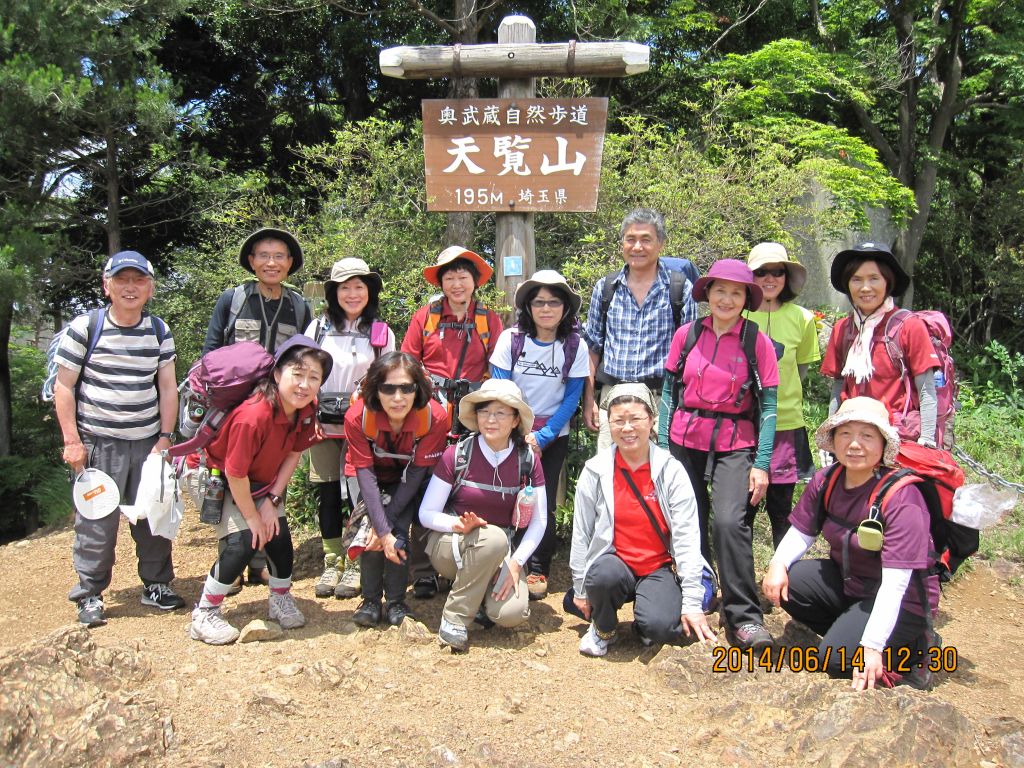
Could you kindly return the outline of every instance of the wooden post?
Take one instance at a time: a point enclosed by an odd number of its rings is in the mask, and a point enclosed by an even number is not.
[[[501,212],[496,214],[495,270],[497,286],[505,293],[507,302],[513,309],[506,319],[508,325],[514,322],[515,314],[513,302],[517,287],[535,271],[536,263],[535,250],[534,213]],[[498,30],[498,44],[521,43],[536,43],[536,28],[532,20],[524,16],[510,16],[503,19]],[[532,98],[535,94],[535,82],[533,78],[519,79],[503,79],[498,80],[498,98]],[[505,265],[504,260],[506,256],[517,256],[522,258],[522,275],[505,275]]]

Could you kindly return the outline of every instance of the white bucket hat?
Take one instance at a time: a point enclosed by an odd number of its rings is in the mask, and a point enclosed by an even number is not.
[[[762,242],[752,248],[747,258],[747,264],[752,272],[762,267],[773,264],[782,264],[786,271],[787,284],[794,296],[799,295],[807,280],[807,269],[797,261],[790,259],[787,249],[781,244],[773,242]]]
[[[582,302],[581,296],[574,291],[560,273],[554,270],[539,270],[528,280],[519,285],[516,290],[514,300],[515,307],[521,312],[525,311],[525,301],[528,294],[534,287],[557,287],[564,291],[569,298],[571,312],[574,316],[579,312]]]
[[[900,444],[899,431],[891,424],[889,413],[884,404],[876,399],[862,396],[845,400],[836,412],[825,421],[815,432],[815,442],[820,449],[834,454],[834,430],[840,425],[852,422],[860,422],[869,424],[878,428],[887,444],[883,453],[883,463],[888,466],[895,466]]]
[[[532,431],[534,420],[533,410],[523,400],[520,388],[511,380],[491,378],[485,381],[479,389],[464,396],[460,401],[458,417],[461,423],[468,429],[475,432],[479,430],[475,409],[478,404],[494,401],[500,402],[516,410],[519,415],[518,429],[524,437]]]

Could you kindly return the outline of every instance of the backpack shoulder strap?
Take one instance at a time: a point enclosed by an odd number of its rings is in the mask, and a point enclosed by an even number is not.
[[[674,270],[670,270],[669,296],[673,317],[673,327],[676,328],[680,327],[684,305],[684,294],[687,278],[682,272]]]
[[[329,318],[325,315],[318,318],[316,324],[314,339],[317,345],[321,345],[331,327]]]
[[[102,307],[89,310],[89,318],[87,326],[87,344],[83,359],[82,368],[84,369],[86,363],[91,356],[97,345],[102,334],[102,330],[106,315],[106,306]]]
[[[169,334],[169,330],[165,322],[157,316],[147,312],[151,320],[151,324],[159,346],[161,346]]]
[[[475,433],[470,433],[460,439],[456,445],[454,469],[454,481],[452,487],[452,494],[463,485],[469,466],[472,456],[476,437]]]
[[[487,351],[490,337],[489,314],[489,310],[486,305],[481,302],[475,302],[474,323],[479,337],[484,347],[485,358]]]
[[[525,333],[520,330],[517,325],[512,329],[510,355],[511,362],[511,366],[510,370],[514,370],[517,360],[522,356],[525,345]]]
[[[909,370],[906,364],[904,352],[899,342],[899,335],[904,323],[913,313],[909,310],[901,308],[891,314],[885,325],[883,340],[887,352],[894,367],[904,376],[909,376]]]
[[[760,397],[763,388],[761,383],[757,357],[757,343],[759,328],[756,322],[745,318],[741,341],[748,366],[748,371],[754,390],[755,397]]]
[[[423,408],[417,410],[416,415],[416,422],[414,430],[414,439],[418,441],[427,435],[430,431],[432,424],[432,413],[429,401]]]
[[[907,468],[900,468],[891,471],[884,475],[873,490],[869,499],[869,516],[876,519],[881,519],[883,511],[889,500],[895,492],[907,486],[924,482],[923,478],[912,470]]]
[[[563,342],[563,360],[562,383],[564,386],[568,381],[571,370],[575,362],[579,349],[580,335],[576,330],[572,330]]]
[[[436,331],[440,323],[440,319],[442,311],[442,306],[443,300],[438,300],[430,302],[426,319],[423,326],[423,337],[426,338]]]
[[[607,274],[604,278],[600,310],[601,317],[602,337],[606,339],[607,322],[608,314],[614,295],[616,288],[616,282],[621,270]]]
[[[817,516],[819,533],[828,514],[828,509],[833,491],[843,473],[841,464],[835,462],[826,468],[824,481],[821,486],[818,498]]]
[[[376,411],[369,408],[364,403],[362,417],[362,429],[365,436],[372,442],[378,441],[378,432],[376,416]]]
[[[528,485],[532,485],[532,476],[534,464],[534,458],[533,451],[525,443],[521,443],[518,447],[519,471],[520,489],[524,488]]]
[[[704,324],[702,320],[698,319],[691,324],[686,336],[683,347],[677,362],[677,379],[682,382],[683,370],[687,357],[696,345],[700,336],[704,329]]]
[[[306,310],[311,311],[310,305],[305,298],[299,291],[292,288],[286,288],[290,295],[292,302],[296,325],[300,327]]]

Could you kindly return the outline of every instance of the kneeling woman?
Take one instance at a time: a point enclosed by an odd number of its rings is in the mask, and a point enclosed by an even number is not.
[[[545,487],[542,466],[524,440],[535,420],[531,408],[523,402],[520,389],[510,380],[491,379],[460,401],[459,420],[472,433],[447,449],[436,468],[420,508],[420,522],[431,531],[426,549],[437,572],[453,582],[443,610],[439,633],[440,644],[462,652],[468,648],[467,626],[476,618],[487,627],[491,622],[510,628],[527,620],[530,612],[524,566],[541,541],[547,524]],[[529,485],[534,489],[534,512],[524,528],[518,528],[517,501],[520,490]]]
[[[286,629],[299,628],[306,623],[291,594],[293,548],[282,497],[302,454],[316,439],[314,398],[332,366],[332,359],[310,338],[298,334],[285,342],[275,353],[276,365],[271,375],[258,384],[253,395],[231,413],[206,449],[209,467],[221,470],[227,481],[222,518],[216,529],[225,546],[207,577],[199,603],[193,611],[190,637],[216,646],[234,642],[240,633],[221,614],[222,602],[256,550],[265,550],[270,574],[269,617]]]
[[[924,667],[898,663],[937,643],[929,625],[939,603],[938,576],[927,574],[934,564],[929,512],[922,494],[913,484],[891,491],[882,510],[883,531],[880,542],[860,525],[868,518],[872,493],[888,466],[893,466],[899,449],[899,436],[883,403],[868,397],[849,398],[815,433],[818,447],[835,455],[837,464],[818,471],[790,516],[791,527],[775,552],[763,582],[763,592],[774,603],[823,636],[819,649],[819,660],[832,677],[852,677],[855,690],[891,684],[891,672],[904,673],[904,682],[917,687],[927,687],[930,676]],[[830,545],[830,558],[800,560],[820,532]]]
[[[350,496],[363,502],[374,534],[360,557],[362,602],[353,614],[353,622],[368,628],[377,625],[383,616],[391,626],[398,626],[411,613],[404,600],[409,580],[408,543],[410,528],[431,471],[445,449],[450,424],[446,408],[431,397],[432,387],[427,373],[418,360],[405,352],[390,352],[370,364],[361,388],[362,397],[349,408],[345,418],[345,434],[348,446],[345,474],[348,479]],[[382,614],[381,597],[387,601]]]
[[[566,609],[592,621],[580,643],[579,652],[589,656],[604,656],[615,637],[618,610],[628,601],[634,601],[635,628],[646,643],[678,642],[684,635],[702,641],[716,638],[703,613],[713,594],[709,568],[701,555],[699,523],[693,489],[683,467],[665,450],[650,442],[656,409],[649,389],[641,384],[620,384],[612,388],[608,401],[608,420],[613,446],[586,462],[578,482],[575,497],[570,565],[573,581],[571,606],[566,599]]]

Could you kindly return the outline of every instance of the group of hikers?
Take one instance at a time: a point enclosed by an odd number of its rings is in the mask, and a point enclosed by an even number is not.
[[[831,283],[854,307],[832,330],[820,371],[833,380],[828,418],[813,435],[827,466],[816,472],[803,415],[803,377],[822,357],[813,314],[796,303],[808,273],[778,242],[757,243],[745,260],[720,259],[701,277],[660,257],[666,240],[664,219],[656,210],[636,209],[625,216],[619,233],[623,266],[594,285],[585,324],[578,322],[583,299],[556,270],[539,270],[515,291],[515,324],[508,328],[475,295],[494,273],[483,257],[461,246],[446,247],[422,276],[441,293],[414,313],[401,343],[378,315],[384,279],[360,258],[341,258],[324,283],[325,309],[317,318],[286,279],[304,264],[300,243],[284,229],[260,229],[243,242],[238,261],[256,279],[223,292],[212,312],[203,353],[246,340],[273,355],[273,367],[204,447],[201,465],[226,479],[218,552],[192,613],[191,638],[218,646],[240,636],[222,612],[224,601],[247,581],[269,588],[269,616],[287,630],[305,625],[292,593],[293,547],[283,503],[288,484],[306,451],[325,557],[316,597],[361,598],[351,618],[358,626],[398,625],[413,614],[405,596],[427,599],[447,590],[437,637],[444,647],[467,651],[471,625],[515,627],[529,619],[530,601],[546,598],[556,544],[555,506],[569,445],[570,421],[581,404],[584,424],[598,433],[597,450],[576,479],[565,611],[589,623],[578,648],[586,656],[604,656],[617,637],[619,608],[633,602],[633,631],[643,644],[715,640],[707,615],[717,610],[729,644],[758,654],[774,646],[764,622],[762,596],[820,634],[821,669],[862,689],[899,681],[924,687],[928,670],[891,668],[892,648],[919,652],[939,643],[931,625],[940,599],[928,508],[916,485],[902,486],[887,502],[880,546],[858,536],[877,478],[893,464],[902,441],[941,443],[933,375],[939,364],[923,322],[895,305],[910,279],[887,246],[868,242],[840,252],[831,265]],[[66,461],[76,472],[90,466],[110,474],[125,505],[133,503],[144,459],[171,447],[179,414],[173,337],[164,323],[144,310],[154,291],[154,270],[142,254],[124,250],[107,261],[102,284],[109,303],[96,328],[89,314],[74,319],[58,344],[55,399]],[[93,520],[76,513],[73,561],[80,581],[69,595],[84,626],[104,624],[103,592],[110,584],[120,514]],[[171,542],[132,522],[144,605],[170,611],[186,604],[173,590]],[[753,521],[763,502],[776,548],[759,589],[753,554]],[[829,544],[827,558],[801,559],[820,535]],[[205,483],[186,482],[194,501],[202,507]],[[794,508],[794,488],[810,480]]]

